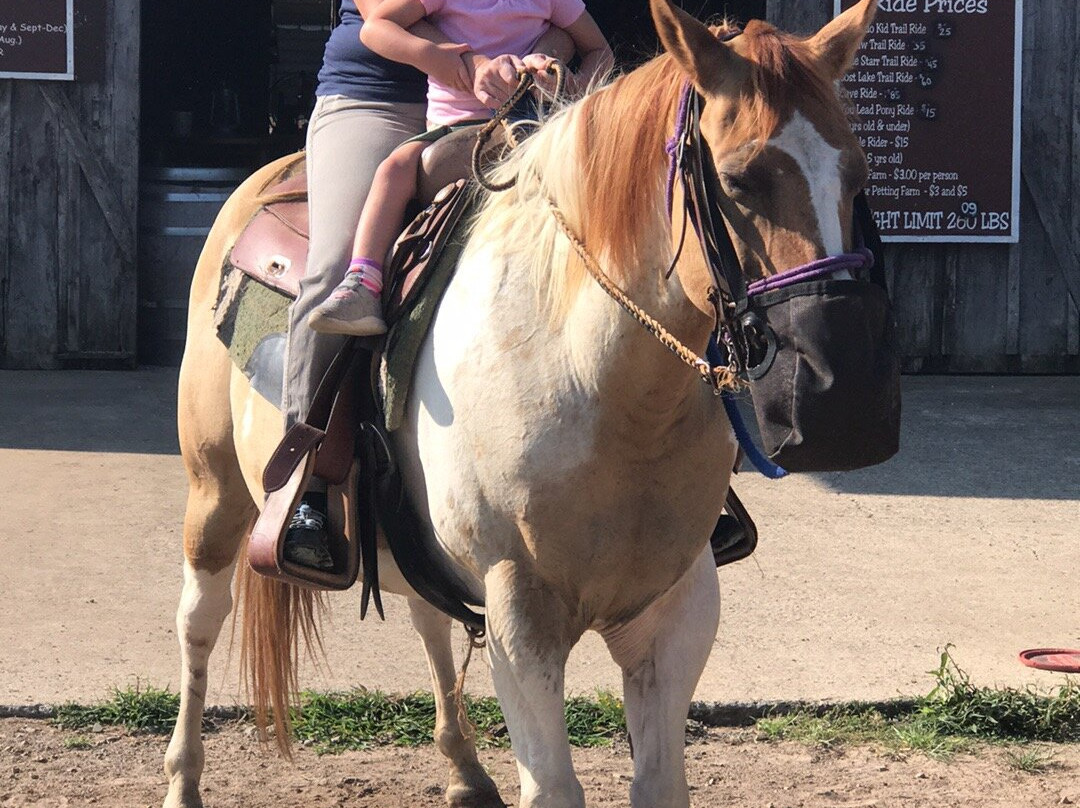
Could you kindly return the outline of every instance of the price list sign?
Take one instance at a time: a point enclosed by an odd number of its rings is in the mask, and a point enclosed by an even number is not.
[[[0,5],[0,78],[74,80],[74,27],[73,0],[4,0]]]
[[[877,15],[844,83],[855,114],[854,130],[866,154],[871,172],[866,192],[885,241],[1012,242],[1018,241],[1021,0],[880,0]],[[856,0],[834,0],[837,15]]]

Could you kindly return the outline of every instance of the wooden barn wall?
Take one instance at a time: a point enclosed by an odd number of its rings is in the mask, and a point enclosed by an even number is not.
[[[1020,239],[1016,245],[930,244],[889,244],[887,248],[891,290],[895,304],[905,370],[912,372],[969,372],[1080,373],[1080,184],[1080,57],[1080,28],[1075,0],[1023,0],[1022,109]],[[813,32],[831,17],[833,0],[769,1],[769,21],[792,32]]]
[[[76,81],[0,80],[0,368],[131,367],[135,357],[136,271],[136,220],[139,98],[138,83],[139,0],[81,0],[76,3]]]

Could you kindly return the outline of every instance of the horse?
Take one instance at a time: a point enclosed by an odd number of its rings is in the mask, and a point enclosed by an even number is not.
[[[667,142],[676,126],[680,91],[689,82],[704,99],[699,126],[725,197],[721,204],[745,278],[760,278],[851,248],[853,199],[867,178],[867,166],[835,85],[851,64],[875,12],[875,0],[862,0],[809,37],[797,38],[754,20],[738,35],[723,26],[708,27],[665,0],[649,0],[664,53],[558,111],[496,168],[493,178],[517,183],[484,201],[417,361],[404,424],[391,437],[412,503],[428,529],[419,540],[485,606],[486,654],[519,769],[521,806],[584,806],[585,795],[573,769],[564,716],[564,668],[570,650],[587,629],[600,633],[622,673],[625,714],[633,751],[632,806],[688,806],[683,733],[689,704],[717,633],[720,603],[718,580],[707,539],[722,510],[737,444],[714,391],[588,278],[586,260],[594,260],[623,292],[685,345],[703,349],[716,325],[715,286],[702,248],[677,223],[683,193],[676,183],[672,215],[666,202]],[[240,186],[223,208],[207,240],[192,283],[187,341],[179,381],[179,434],[190,485],[184,524],[184,585],[177,616],[182,665],[180,714],[165,757],[168,808],[200,807],[199,782],[204,760],[200,731],[210,653],[232,605],[231,584],[251,520],[263,498],[260,474],[282,431],[280,413],[253,390],[216,338],[211,320],[225,255],[259,202],[258,191],[281,166],[272,163]],[[295,682],[297,638],[313,639],[317,606],[311,592],[243,574],[244,644],[250,646],[256,703],[272,704],[280,722]],[[467,727],[459,721],[449,619],[418,599],[395,572],[389,555],[382,558],[384,589],[404,594],[430,660],[438,711],[435,745],[450,761],[450,806],[504,805],[494,784],[480,765]]]

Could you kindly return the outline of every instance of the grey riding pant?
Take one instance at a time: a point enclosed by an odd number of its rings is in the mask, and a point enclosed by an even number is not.
[[[355,230],[375,171],[392,150],[406,139],[424,131],[426,105],[356,101],[343,96],[324,96],[317,98],[307,133],[307,166],[310,224],[310,240],[306,275],[300,285],[299,295],[291,307],[285,359],[282,403],[287,428],[307,416],[316,387],[346,337],[313,332],[307,325],[307,318],[342,279],[348,265]]]

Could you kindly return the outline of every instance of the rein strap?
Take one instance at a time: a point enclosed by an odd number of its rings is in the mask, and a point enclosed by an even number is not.
[[[735,390],[741,388],[741,382],[732,366],[714,365],[688,348],[675,337],[661,324],[628,297],[603,270],[582,241],[574,232],[555,202],[548,198],[547,203],[553,217],[589,272],[601,288],[632,316],[659,341],[686,364],[700,374],[704,382],[710,385],[718,395],[722,390]]]

